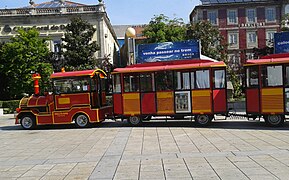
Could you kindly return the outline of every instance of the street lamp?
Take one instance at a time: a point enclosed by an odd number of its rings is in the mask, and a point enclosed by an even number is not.
[[[129,64],[134,64],[135,62],[135,40],[136,32],[134,28],[130,27],[128,28],[127,29],[125,34],[127,39],[128,45],[127,43],[128,49],[128,64],[131,65]]]

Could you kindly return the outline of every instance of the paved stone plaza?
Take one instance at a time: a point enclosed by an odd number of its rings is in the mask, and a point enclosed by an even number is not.
[[[273,179],[289,179],[289,122],[282,128],[270,128],[259,122],[248,122],[244,120],[231,120],[214,122],[209,128],[198,128],[191,122],[169,122],[165,124],[158,122],[147,123],[142,127],[130,127],[124,122],[105,122],[101,125],[85,129],[77,129],[74,125],[56,126],[46,126],[33,130],[24,130],[19,126],[14,125],[13,116],[0,116],[0,179],[25,179],[29,180],[38,179],[145,179],[229,179],[258,179],[262,180]]]

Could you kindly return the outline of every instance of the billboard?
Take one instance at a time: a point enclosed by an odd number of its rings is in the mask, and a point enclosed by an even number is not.
[[[199,59],[200,57],[200,48],[199,41],[195,40],[186,40],[188,41],[170,42],[159,43],[147,44],[141,44],[137,46],[136,59],[136,63],[154,62],[161,61],[181,60],[188,59]]]
[[[275,54],[284,53],[289,53],[289,32],[281,32],[279,33],[274,33],[274,50]]]

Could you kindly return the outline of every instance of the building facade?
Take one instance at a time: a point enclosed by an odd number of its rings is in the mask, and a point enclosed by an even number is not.
[[[96,5],[88,5],[62,0],[54,0],[47,2],[36,4],[31,0],[30,3],[27,7],[12,9],[0,9],[0,42],[7,42],[12,37],[16,35],[18,28],[30,28],[34,27],[39,30],[41,37],[49,37],[50,41],[48,42],[50,50],[53,52],[59,51],[58,46],[61,42],[61,39],[64,35],[66,25],[71,22],[71,18],[78,16],[87,21],[95,27],[96,31],[93,36],[92,41],[96,41],[100,46],[100,51],[95,52],[95,56],[98,61],[101,61],[108,58],[111,64],[113,64],[118,61],[118,56],[116,52],[119,51],[119,46],[116,35],[113,29],[105,9],[105,4],[101,1]]]
[[[259,58],[254,55],[254,50],[259,49],[264,49],[273,47],[273,43],[274,33],[279,32],[281,28],[281,24],[284,14],[289,13],[289,2],[284,0],[257,0],[253,1],[249,0],[201,0],[202,4],[195,7],[190,15],[190,21],[193,23],[204,20],[210,21],[212,25],[217,27],[225,39],[224,41],[228,46],[228,55],[229,61],[233,64],[240,64],[244,62],[248,59]]]
[[[130,58],[129,54],[134,52],[136,47],[136,44],[140,44],[146,38],[143,34],[143,31],[146,25],[144,24],[140,25],[114,25],[113,27],[116,33],[118,41],[120,45],[120,60],[118,66],[120,67],[124,67],[133,63],[135,62],[130,62]],[[126,36],[126,32],[128,28],[133,28],[135,31],[135,37],[131,38],[129,38]]]

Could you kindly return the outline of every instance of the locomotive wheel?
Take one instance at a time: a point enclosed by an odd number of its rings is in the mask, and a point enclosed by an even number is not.
[[[75,124],[78,125],[76,126],[81,128],[88,127],[90,125],[89,118],[84,114],[78,114],[75,119]]]
[[[35,117],[31,115],[25,115],[21,118],[21,122],[20,122],[22,127],[24,128],[22,129],[28,129],[26,130],[30,129],[34,129],[36,126],[36,124]]]
[[[267,125],[275,127],[282,126],[284,124],[284,120],[283,116],[279,115],[268,115],[264,117],[266,124],[269,124]]]
[[[196,125],[202,126],[206,126],[210,124],[212,119],[209,115],[196,115],[194,118],[196,123],[198,124]]]
[[[131,125],[136,126],[140,125],[142,122],[140,117],[136,116],[130,116],[128,119],[128,123]]]

